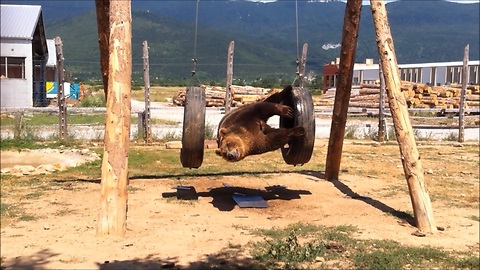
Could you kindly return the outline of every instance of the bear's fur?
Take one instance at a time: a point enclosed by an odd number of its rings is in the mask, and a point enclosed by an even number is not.
[[[282,102],[291,96],[292,87],[288,86],[280,92],[274,94],[262,101],[257,102],[232,110],[223,117],[219,124],[217,135],[218,148],[216,154],[231,162],[239,161],[250,155],[256,155],[279,149],[289,143],[292,138],[306,135],[304,127],[282,128],[273,128],[267,124],[268,119],[274,115],[278,115],[282,117],[293,118],[293,111],[291,107],[282,104]]]

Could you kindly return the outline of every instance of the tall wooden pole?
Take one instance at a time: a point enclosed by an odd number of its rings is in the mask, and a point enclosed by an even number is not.
[[[423,168],[418,150],[416,144],[412,127],[410,121],[407,105],[404,96],[401,91],[401,84],[398,66],[394,48],[393,38],[391,34],[384,1],[370,0],[370,6],[373,16],[377,44],[381,65],[385,80],[390,109],[400,150],[401,158],[405,176],[407,181],[417,227],[420,231],[427,232],[435,232],[437,229],[434,221],[433,212],[429,195],[424,180]]]
[[[231,88],[233,81],[233,66],[234,46],[234,41],[231,41],[229,45],[227,56],[227,72],[226,83],[225,104],[225,113],[229,112],[231,108],[232,95]]]
[[[105,133],[104,142],[104,151],[102,164],[100,208],[97,229],[97,236],[108,235],[124,236],[126,229],[127,205],[128,165],[128,154],[130,131],[131,95],[131,73],[132,68],[131,51],[131,1],[96,0],[108,2],[110,12],[106,14],[96,13],[101,24],[99,35],[103,35],[105,31],[110,32],[108,43],[108,48],[100,47],[100,51],[108,50],[108,77]],[[103,28],[112,25],[111,29]],[[109,23],[104,22],[109,19]]]
[[[468,83],[469,77],[468,63],[469,55],[469,45],[466,45],[464,52],[463,64],[462,73],[462,82],[461,95],[459,113],[459,132],[458,141],[460,142],[464,142],[464,124],[465,126],[464,119],[465,110],[466,92],[466,88]]]
[[[63,45],[62,41],[60,37],[55,37],[54,41],[56,49],[56,55],[57,63],[56,61],[57,83],[57,101],[59,109],[59,137],[62,141],[67,139],[67,109],[65,96],[64,81],[65,74],[64,65],[63,49]]]
[[[381,65],[381,63],[379,63],[379,74],[380,84],[379,105],[379,114],[378,135],[378,142],[383,142],[385,137],[385,130],[386,130],[384,109],[385,101],[385,97],[384,99],[385,91],[385,81],[382,70]]]
[[[148,42],[145,40],[142,45],[143,45],[143,62],[144,74],[143,72],[144,81],[145,99],[144,97],[145,104],[144,119],[142,128],[145,127],[145,143],[152,143],[151,117],[150,96],[150,86],[149,63],[149,57]]]
[[[327,181],[338,180],[340,168],[341,159],[345,130],[348,108],[350,99],[356,48],[359,29],[362,4],[362,0],[348,0],[346,6],[344,20],[339,70],[332,119],[326,162],[325,174]]]

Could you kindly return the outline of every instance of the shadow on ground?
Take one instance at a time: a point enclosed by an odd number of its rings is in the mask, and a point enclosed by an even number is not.
[[[126,260],[106,260],[103,262],[96,262],[97,267],[93,269],[106,270],[118,270],[122,269],[129,270],[170,269],[264,269],[261,265],[250,257],[246,257],[242,255],[238,255],[240,250],[226,249],[216,254],[209,254],[202,260],[191,262],[186,265],[178,265],[178,257],[168,258],[164,258],[154,255],[149,255],[144,258],[138,258]],[[29,256],[22,256],[11,259],[2,260],[1,270],[42,270],[53,269],[47,265],[54,261],[56,256],[61,254],[55,253],[48,249],[43,249]]]

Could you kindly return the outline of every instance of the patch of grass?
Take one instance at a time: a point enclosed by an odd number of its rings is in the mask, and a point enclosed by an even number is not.
[[[294,224],[283,229],[255,230],[254,233],[264,236],[266,240],[253,244],[251,253],[261,266],[262,269],[328,269],[332,268],[341,269],[372,269],[376,270],[393,269],[426,269],[434,265],[440,269],[479,269],[479,258],[474,253],[448,252],[428,246],[420,247],[405,246],[397,242],[389,240],[363,240],[355,239],[352,234],[357,230],[351,226],[328,227],[303,224]],[[320,263],[316,260],[320,257]]]
[[[358,125],[347,125],[345,129],[345,133],[344,138],[347,139],[356,139],[357,137],[358,129],[359,129]]]
[[[64,216],[68,215],[73,214],[77,211],[69,209],[68,209],[63,209],[56,211],[54,215],[57,216]]]
[[[194,200],[185,200],[179,199],[176,197],[168,197],[167,199],[166,197],[166,202],[169,203],[173,203],[185,205],[193,205],[198,201]]]
[[[142,191],[145,189],[137,187],[136,187],[129,185],[127,187],[127,191],[130,193],[134,193],[138,191]]]
[[[45,192],[38,190],[36,191],[35,191],[31,193],[26,194],[24,198],[28,200],[37,199],[44,195],[45,193]]]
[[[106,105],[105,95],[102,93],[99,92],[95,95],[89,96],[84,98],[79,104],[80,107],[105,107]]]
[[[457,132],[451,132],[442,139],[445,141],[458,141],[458,139],[459,137]]]
[[[30,221],[38,219],[35,216],[25,213],[24,209],[23,209],[19,206],[14,204],[0,203],[0,212],[2,220],[3,221],[8,221],[6,222],[13,220],[26,221]]]
[[[154,87],[150,87],[150,95],[149,95],[151,102],[166,102],[173,97],[178,94],[179,90],[183,90],[186,88],[184,87],[170,87],[152,86]],[[131,94],[131,98],[135,100],[144,101],[145,99],[145,94],[143,86],[139,91],[132,91]]]
[[[14,149],[36,149],[40,148],[37,143],[36,141],[28,139],[2,139],[0,142],[0,146],[1,150]]]
[[[215,126],[209,123],[206,123],[205,126],[205,139],[216,139],[216,133]]]
[[[157,139],[163,142],[170,141],[180,141],[182,139],[182,135],[174,131],[170,131],[166,133],[165,134],[162,138],[159,138]]]
[[[327,260],[335,260],[339,258],[341,253],[354,244],[350,236],[357,228],[350,226],[342,226],[327,228],[327,227],[301,223],[297,223],[281,229],[256,230],[252,233],[266,237],[264,241],[255,244],[252,252],[256,260],[271,266],[278,264],[280,262],[285,264],[288,269],[298,269],[302,263],[309,262],[313,262],[317,257],[321,257]]]
[[[467,216],[467,218],[475,221],[480,222],[480,217],[476,215],[469,215],[471,216]]]

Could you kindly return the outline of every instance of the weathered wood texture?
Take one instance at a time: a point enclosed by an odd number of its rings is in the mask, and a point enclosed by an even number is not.
[[[228,51],[227,54],[227,69],[226,73],[227,75],[226,80],[225,101],[225,113],[229,113],[232,103],[232,92],[231,87],[233,83],[233,66],[234,46],[234,41],[231,41],[229,45]]]
[[[401,91],[401,83],[399,75],[393,40],[390,29],[384,1],[370,0],[370,6],[373,16],[377,45],[381,63],[382,71],[384,75],[390,109],[400,150],[401,158],[405,176],[407,181],[417,227],[420,230],[424,232],[437,232],[430,199],[424,179],[423,168],[419,153],[416,144],[413,131],[408,113],[408,107],[404,96]]]
[[[60,139],[65,140],[68,138],[67,130],[67,108],[65,95],[64,82],[64,78],[65,72],[64,68],[63,45],[62,41],[60,37],[55,37],[54,41],[56,50],[57,68],[56,70],[57,74],[57,83],[58,87],[57,96],[57,100],[59,111],[59,135]]]
[[[131,72],[132,68],[131,51],[131,1],[111,1],[97,0],[97,7],[99,2],[108,3],[108,7],[101,10],[97,15],[99,22],[99,36],[103,36],[106,32],[110,33],[108,42],[109,48],[100,47],[101,55],[105,55],[105,49],[108,53],[108,57],[101,58],[102,62],[108,59],[108,63],[102,63],[102,66],[108,65],[107,79],[108,83],[107,90],[106,119],[104,143],[104,151],[102,164],[100,209],[97,227],[97,236],[106,235],[124,236],[126,231],[127,203],[128,168],[128,156],[130,129],[131,97]]]
[[[108,51],[109,45],[109,39],[111,27],[111,21],[109,16],[110,12],[110,1],[105,1],[95,0],[97,20],[98,39],[100,51],[100,55],[101,71],[104,87],[105,100],[107,99],[108,91],[107,92],[108,84],[108,65],[109,61],[108,59],[109,55]]]
[[[346,6],[344,20],[342,39],[338,81],[333,110],[332,121],[327,154],[325,170],[325,176],[327,180],[338,180],[341,160],[347,115],[351,90],[356,49],[360,23],[360,19],[362,4],[362,0],[348,0]]]
[[[146,143],[152,143],[152,132],[151,121],[150,98],[150,86],[149,63],[149,58],[148,41],[146,40],[142,43],[143,49],[143,66],[144,70],[143,74],[145,94],[144,96],[145,104],[145,110],[143,116],[144,116],[145,140]],[[142,128],[143,130],[143,125]]]
[[[462,84],[460,101],[459,120],[459,132],[458,141],[460,142],[464,142],[464,118],[466,102],[466,91],[467,83],[469,79],[469,71],[468,67],[469,51],[469,45],[466,45],[464,52],[463,66],[462,73]]]

